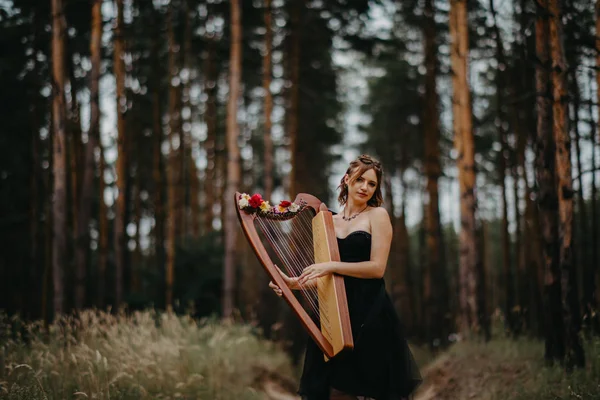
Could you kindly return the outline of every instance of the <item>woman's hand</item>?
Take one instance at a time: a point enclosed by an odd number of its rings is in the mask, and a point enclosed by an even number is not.
[[[269,283],[269,287],[279,296],[281,297],[282,295],[282,290],[275,284],[271,281]]]
[[[299,278],[297,277],[290,277],[285,274],[280,268],[275,265],[281,276],[288,287],[293,290],[297,290],[301,289],[299,282]],[[271,281],[270,280],[269,285],[269,286],[278,296],[282,296],[282,292],[281,288]]]
[[[303,285],[312,280],[329,274],[333,273],[333,264],[329,262],[313,264],[303,270],[299,278],[298,284]]]

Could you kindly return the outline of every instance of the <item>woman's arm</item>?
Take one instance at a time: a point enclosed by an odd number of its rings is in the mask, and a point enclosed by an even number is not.
[[[373,209],[370,213],[371,235],[372,239],[370,260],[362,262],[330,262],[314,264],[306,268],[300,276],[299,283],[303,284],[316,278],[331,273],[335,273],[360,278],[382,278],[385,272],[393,233],[390,218],[386,210],[381,207]]]

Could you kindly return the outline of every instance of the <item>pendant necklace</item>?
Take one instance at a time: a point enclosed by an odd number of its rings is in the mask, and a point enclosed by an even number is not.
[[[348,222],[354,219],[364,211],[368,208],[368,204],[364,209],[357,213],[349,217],[347,217],[345,216],[345,212],[346,210],[344,208],[344,213],[342,216],[342,218],[343,220]]]

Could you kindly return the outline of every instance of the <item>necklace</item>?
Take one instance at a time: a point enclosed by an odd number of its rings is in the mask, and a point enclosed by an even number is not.
[[[345,212],[346,210],[344,208],[344,213],[342,216],[342,218],[343,220],[348,222],[354,219],[364,211],[368,208],[368,204],[364,209],[357,213],[351,216],[347,217],[345,216]]]

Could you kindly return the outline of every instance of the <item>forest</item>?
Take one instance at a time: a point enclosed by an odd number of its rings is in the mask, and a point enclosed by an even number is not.
[[[598,173],[600,126],[600,2],[587,0],[0,0],[0,119],[5,123],[0,139],[0,398],[127,398],[294,399],[307,336],[287,305],[268,287],[269,280],[239,227],[234,192],[258,194],[275,204],[309,192],[337,212],[337,188],[349,162],[361,154],[370,154],[382,162],[384,204],[391,218],[394,235],[384,281],[417,358],[425,381],[414,399],[600,399],[600,281]]]

